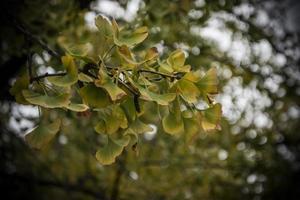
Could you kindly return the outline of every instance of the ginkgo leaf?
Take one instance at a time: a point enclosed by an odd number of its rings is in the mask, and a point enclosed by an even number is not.
[[[169,113],[168,115],[163,118],[162,123],[163,128],[165,132],[170,134],[173,135],[178,135],[184,132],[184,124],[182,118],[180,118],[176,117],[173,113]]]
[[[158,51],[156,47],[151,47],[153,48],[148,49],[146,52],[144,59],[146,61],[150,61],[158,57],[159,56]]]
[[[81,72],[81,73],[78,74],[78,80],[80,80],[80,81],[89,83],[94,81],[93,78]]]
[[[148,34],[148,29],[146,26],[137,28],[136,30],[132,32],[128,32],[125,30],[119,30],[118,24],[117,24],[115,20],[112,21],[112,26],[114,42],[117,46],[120,46],[125,45],[131,47],[142,42],[147,38]]]
[[[216,69],[217,68],[213,67],[209,70],[208,70],[204,77],[201,78],[196,84],[200,91],[200,92],[205,93],[214,94],[218,93],[218,87],[217,89],[218,82]]]
[[[145,99],[146,100],[154,101],[158,104],[163,105],[168,105],[169,103],[175,99],[176,95],[175,93],[171,93],[159,94],[152,92],[142,87],[138,87],[141,94],[141,98]]]
[[[109,165],[115,162],[116,157],[120,155],[125,147],[129,144],[130,138],[129,136],[123,136],[122,138],[118,139],[114,139],[108,136],[107,143],[104,147],[100,148],[96,153],[96,158],[101,164],[105,165]]]
[[[38,93],[28,90],[23,90],[22,93],[24,97],[26,100],[27,101],[32,104],[41,106],[47,108],[54,108],[67,107],[70,102],[69,97],[70,99],[70,94],[66,93],[58,94],[54,96],[49,96]]]
[[[86,105],[84,104],[77,104],[71,103],[67,106],[66,107],[67,109],[77,112],[83,112],[87,110],[88,109],[90,108]]]
[[[181,50],[176,50],[170,54],[167,60],[167,63],[171,66],[172,66],[173,69],[176,70],[181,67],[184,66],[185,60],[185,56],[183,51]]]
[[[109,77],[108,76],[104,70],[100,68],[99,73],[99,79],[95,80],[95,85],[104,89],[109,95],[112,101],[115,101],[120,99],[127,95],[125,91],[124,91],[114,83],[112,79]]]
[[[131,121],[134,121],[136,118],[136,109],[135,107],[133,98],[129,97],[126,100],[121,103],[121,107],[124,111],[127,118],[128,119]]]
[[[63,56],[62,59],[63,66],[64,66],[67,72],[67,74],[63,76],[51,77],[47,77],[48,81],[55,85],[63,87],[67,87],[77,82],[78,78],[78,70],[72,57],[73,56],[66,55],[68,56]]]
[[[139,63],[135,61],[135,60],[132,53],[128,47],[124,45],[122,46],[121,46],[117,48],[117,52],[120,57],[121,61],[121,63],[124,67],[128,67],[132,69],[133,68],[140,64]]]
[[[194,83],[190,81],[184,79],[180,79],[176,84],[178,90],[183,99],[189,103],[194,103],[198,101],[197,98],[200,94],[199,90],[198,89]]]
[[[139,119],[137,118],[135,121],[130,124],[130,129],[132,129],[132,131],[138,134],[142,134],[143,133],[152,131],[152,128],[148,125],[144,123]]]
[[[183,118],[185,134],[184,133],[185,142],[187,143],[191,142],[191,141],[194,137],[199,131],[200,127],[199,128],[199,124],[196,118],[194,117],[190,117],[192,118]]]
[[[116,105],[113,105],[106,108],[98,110],[101,116],[101,120],[100,121],[95,127],[96,132],[101,133],[112,134],[118,131],[120,127],[121,128],[124,129],[128,127],[128,123],[127,118],[123,110],[120,106]]]
[[[95,131],[100,134],[105,134],[106,132],[106,125],[104,120],[102,118],[96,125],[94,128]]]
[[[22,90],[27,89],[29,85],[29,79],[28,75],[25,74],[21,76],[17,78],[17,79],[13,85],[10,89],[9,91],[11,95],[13,95],[18,103],[23,104],[30,104],[26,100],[23,95]]]
[[[90,107],[101,108],[105,107],[111,104],[111,102],[108,95],[107,94],[104,89],[97,87],[96,86],[92,84],[89,84],[85,86],[81,88],[80,88],[79,92],[85,104],[89,105]]]
[[[48,143],[52,140],[59,130],[60,129],[61,121],[60,119],[56,119],[53,123],[47,124],[41,124],[33,129],[33,130],[25,135],[25,139],[31,148],[41,149],[42,148]]]
[[[106,39],[112,38],[113,33],[112,26],[110,20],[102,15],[98,15],[95,19],[95,24],[99,31],[101,35],[100,36],[104,37]]]
[[[190,81],[194,83],[197,83],[201,78],[201,71],[199,70],[195,71],[191,71],[186,73],[185,74],[182,79],[184,79]]]
[[[221,104],[218,103],[203,111],[201,111],[201,125],[204,131],[209,131],[219,129],[219,125],[221,118],[222,111]]]

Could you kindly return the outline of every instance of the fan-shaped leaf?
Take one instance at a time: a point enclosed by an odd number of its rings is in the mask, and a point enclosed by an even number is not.
[[[50,142],[57,133],[58,132],[60,127],[61,121],[62,120],[58,119],[53,122],[54,123],[48,124],[42,124],[33,129],[32,131],[25,135],[25,139],[29,145],[33,148],[39,149],[43,148],[46,144]]]
[[[77,82],[78,78],[78,71],[73,58],[71,56],[67,55],[62,57],[62,62],[67,72],[67,74],[63,76],[53,77],[47,77],[48,81],[55,85],[63,87],[66,87],[72,85]]]
[[[200,92],[205,93],[214,94],[218,93],[218,89],[217,87],[218,83],[216,69],[215,67],[214,67],[207,71],[206,75],[199,80],[196,84],[200,91]]]
[[[79,92],[85,104],[89,105],[90,107],[101,108],[105,107],[111,104],[111,102],[106,92],[101,88],[99,88],[92,84],[88,84],[80,89]]]
[[[124,136],[120,139],[114,139],[108,136],[107,144],[102,148],[99,149],[96,153],[96,158],[100,163],[104,165],[108,165],[114,163],[117,156],[119,156],[122,152],[124,148],[125,147],[127,146],[130,140],[130,137],[128,136]]]
[[[70,94],[66,93],[59,94],[55,96],[50,96],[44,95],[31,91],[27,90],[23,90],[22,93],[25,99],[32,104],[41,106],[47,108],[55,108],[66,107],[70,103],[69,98],[70,98]]]

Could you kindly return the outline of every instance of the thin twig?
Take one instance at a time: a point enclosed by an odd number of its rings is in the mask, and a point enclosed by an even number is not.
[[[42,75],[34,77],[31,77],[30,80],[31,83],[35,81],[37,81],[44,78],[54,76],[62,76],[66,75],[66,72],[60,72],[62,73],[58,73],[52,74],[46,73]]]

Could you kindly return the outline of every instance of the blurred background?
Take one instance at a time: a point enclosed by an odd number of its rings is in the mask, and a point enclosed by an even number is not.
[[[300,2],[296,0],[173,0],[122,0],[118,1],[104,0],[11,0],[1,2],[0,65],[0,182],[1,198],[8,199],[149,199],[157,200],[172,199],[268,199],[296,200],[300,198],[300,75],[299,64]],[[33,64],[38,73],[52,72],[58,62],[38,44],[28,40],[20,30],[18,26],[24,27],[56,51],[62,52],[59,43],[59,38],[64,37],[75,43],[90,41],[97,47],[97,34],[93,18],[100,13],[115,19],[124,27],[149,26],[150,33],[140,49],[156,46],[162,58],[177,48],[184,49],[188,62],[193,68],[206,70],[213,66],[217,66],[220,83],[220,93],[216,100],[222,104],[223,119],[221,124],[222,130],[215,133],[201,133],[191,146],[186,147],[182,141],[165,134],[158,129],[144,134],[138,146],[139,151],[138,155],[130,150],[113,165],[103,166],[97,162],[94,156],[95,151],[101,142],[93,130],[90,117],[66,113],[65,127],[44,151],[35,151],[29,148],[24,141],[24,134],[31,130],[38,122],[39,115],[37,107],[16,104],[14,99],[8,92],[17,75],[25,71],[29,55],[33,55]],[[198,107],[202,106],[200,101]]]

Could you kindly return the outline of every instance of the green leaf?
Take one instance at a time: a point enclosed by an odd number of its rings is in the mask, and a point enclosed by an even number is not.
[[[79,73],[78,76],[78,78],[80,81],[89,83],[94,81],[93,78],[83,73]]]
[[[62,59],[63,66],[64,66],[67,72],[67,74],[63,76],[53,77],[47,77],[48,81],[57,86],[66,87],[70,86],[77,82],[78,78],[78,71],[73,58],[72,56],[66,55],[68,56],[63,56]]]
[[[124,111],[127,117],[130,121],[134,121],[136,118],[136,111],[133,98],[132,97],[128,97],[126,100],[121,103],[121,107]]]
[[[112,23],[112,27],[113,33],[114,43],[119,46],[125,45],[131,47],[142,42],[147,38],[148,34],[148,28],[144,26],[144,27],[137,28],[135,31],[131,32],[129,32],[125,30],[119,30],[118,24],[117,24],[115,20],[113,20]]]
[[[70,103],[69,98],[70,98],[70,94],[66,93],[58,94],[54,96],[52,96],[42,95],[42,94],[27,90],[23,90],[22,93],[24,97],[26,100],[27,101],[32,104],[41,106],[47,108],[55,108],[66,107]]]
[[[77,112],[83,112],[87,110],[88,109],[90,108],[86,105],[84,104],[77,104],[71,103],[67,106],[66,107],[67,109]]]
[[[94,128],[98,133],[112,134],[117,132],[119,129],[120,128],[124,129],[128,127],[128,122],[125,114],[123,110],[117,105],[112,105],[112,106],[99,110],[102,119],[97,124]]]
[[[217,94],[218,92],[218,87],[217,89],[218,82],[216,69],[217,68],[213,67],[208,71],[207,71],[206,75],[199,80],[196,84],[200,91],[202,93]]]
[[[116,157],[120,155],[125,147],[127,146],[130,140],[130,137],[128,136],[124,136],[120,139],[114,139],[108,136],[107,144],[102,148],[99,149],[96,153],[96,158],[101,164],[105,165],[109,165],[115,162]]]
[[[194,103],[198,101],[197,98],[200,94],[199,90],[198,89],[194,83],[190,81],[184,79],[180,79],[176,84],[178,90],[183,99],[189,103]]]
[[[185,60],[185,56],[183,51],[179,49],[177,50],[176,50],[170,54],[167,60],[167,63],[175,70],[179,69],[180,67],[184,66]]]
[[[22,90],[27,89],[28,89],[29,84],[29,80],[28,75],[24,74],[22,76],[18,77],[18,78],[10,89],[9,91],[11,95],[13,95],[18,103],[23,104],[29,104],[27,100],[25,99],[23,95]]]
[[[120,100],[121,99],[125,96],[126,96],[126,92],[125,92],[114,83],[113,81],[102,68],[100,68],[99,73],[99,79],[95,80],[95,85],[104,89],[109,95],[112,101]]]
[[[121,62],[122,66],[127,67],[130,69],[132,69],[136,67],[136,66],[140,64],[139,63],[135,61],[134,57],[132,53],[128,47],[124,45],[122,46],[117,47],[117,52],[121,60]]]
[[[173,135],[178,135],[184,132],[184,124],[182,118],[179,118],[175,116],[176,115],[170,112],[168,115],[163,118],[162,123],[163,128],[165,132],[170,134]]]
[[[97,87],[96,86],[92,84],[89,84],[85,86],[81,88],[80,88],[79,92],[81,97],[83,98],[84,103],[90,106],[91,107],[99,108],[103,108],[111,104],[111,102],[108,95],[107,94],[104,89]]]
[[[99,33],[100,31],[100,36],[105,38],[107,39],[112,38],[113,34],[112,26],[111,23],[108,18],[105,17],[101,15],[98,15],[95,20],[95,24],[98,29]]]
[[[56,119],[53,123],[49,124],[42,124],[34,128],[32,131],[25,135],[25,139],[31,148],[41,149],[42,148],[52,140],[59,130],[60,129],[61,121],[60,119]]]
[[[100,134],[106,134],[106,125],[104,120],[100,120],[96,125],[94,128],[95,131]]]
[[[131,122],[130,129],[132,129],[132,131],[138,134],[141,134],[147,132],[152,131],[152,128],[148,125],[144,123],[139,119],[137,118],[132,124]]]
[[[199,131],[200,129],[199,124],[196,118],[194,117],[190,118],[183,118],[185,134],[185,142],[187,143],[191,142],[191,141],[194,137]]]
[[[158,94],[150,91],[137,84],[136,85],[141,94],[141,98],[150,101],[154,101],[159,104],[162,105],[168,105],[169,103],[170,102],[174,100],[176,96],[176,94],[174,93]]]
[[[218,103],[203,111],[201,111],[201,125],[204,131],[209,131],[216,130],[220,128],[219,124],[221,119],[222,111],[221,104]]]

